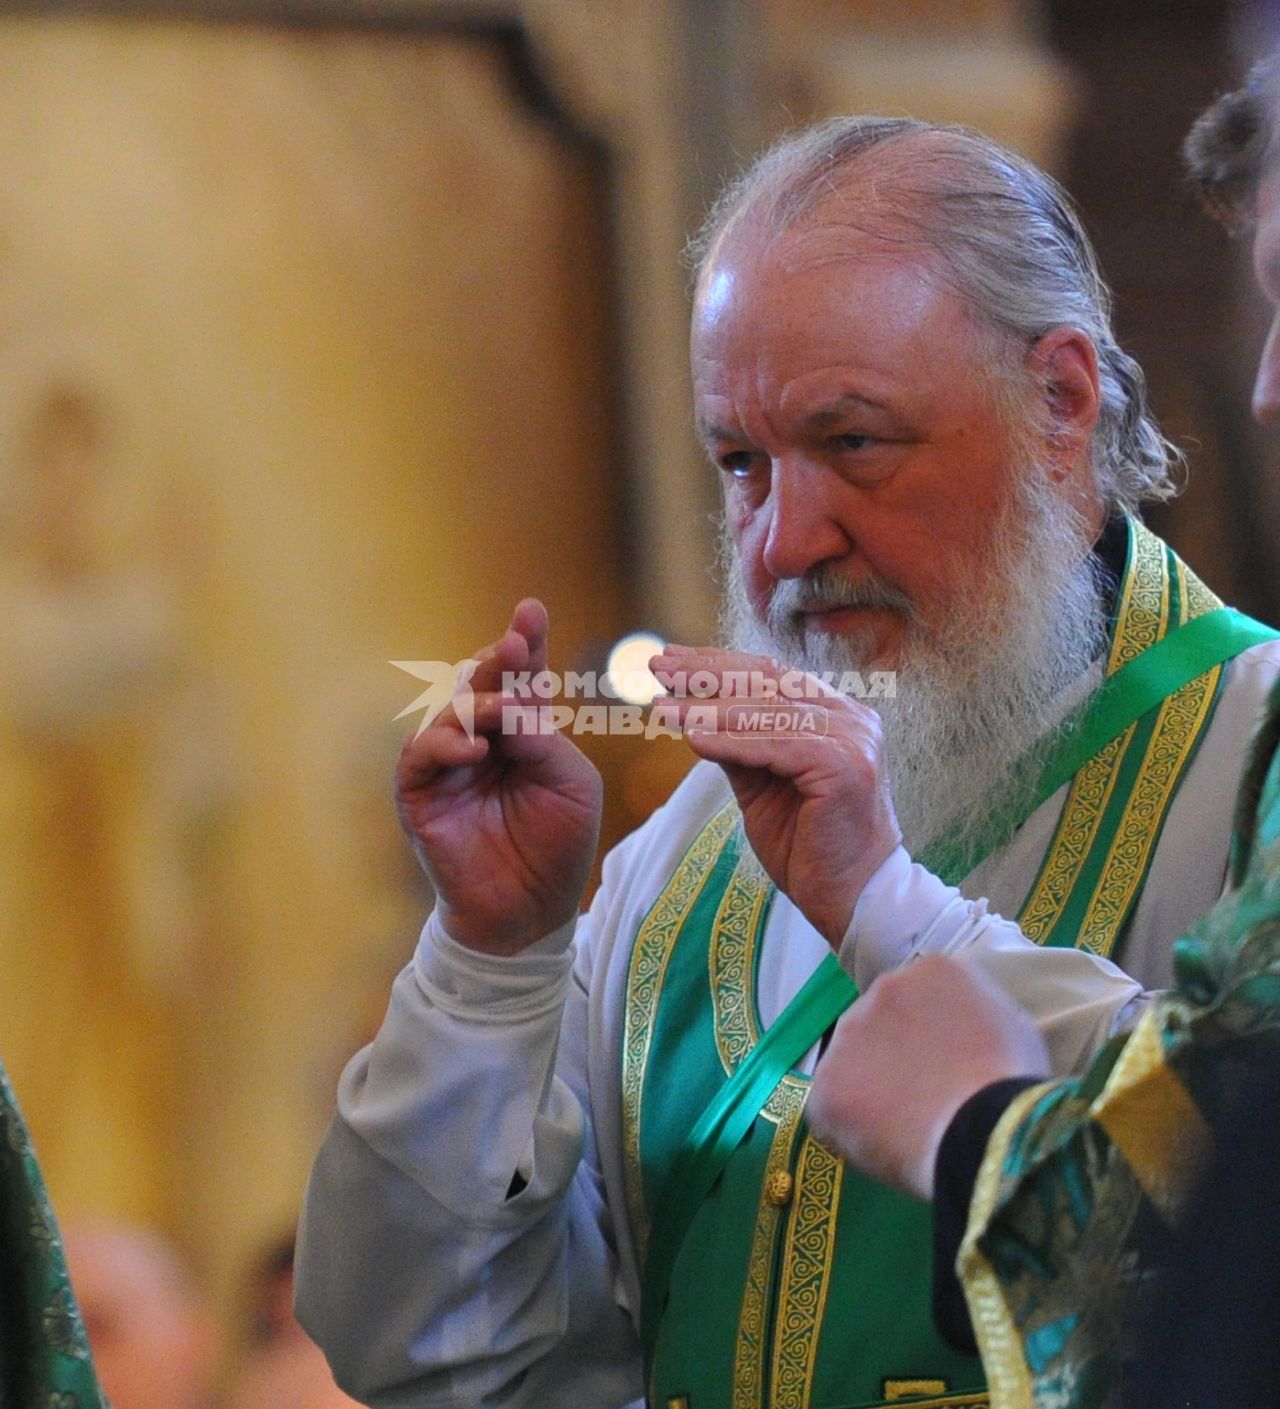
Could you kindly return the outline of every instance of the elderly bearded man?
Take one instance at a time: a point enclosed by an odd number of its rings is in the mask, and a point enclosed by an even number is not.
[[[397,778],[401,817],[440,898],[378,1038],[349,1067],[309,1192],[301,1245],[299,1311],[348,1390],[381,1406],[620,1406],[644,1393],[659,1408],[984,1402],[978,1362],[944,1348],[929,1325],[927,1211],[856,1176],[807,1135],[802,1112],[818,1039],[859,984],[923,951],[955,952],[1034,1015],[1058,1070],[1076,1070],[1132,1009],[1142,987],[1167,981],[1171,940],[1219,895],[1243,750],[1280,655],[1257,627],[1231,614],[1126,511],[1167,489],[1167,450],[1145,412],[1139,368],[1115,346],[1088,242],[1061,195],[1036,169],[975,134],[901,121],[850,118],[801,136],[766,156],[719,205],[702,246],[692,346],[698,425],[723,481],[738,651],[671,649],[655,665],[677,690],[689,673],[857,666],[898,670],[898,696],[882,716],[842,695],[820,700],[821,733],[745,740],[705,727],[689,737],[705,759],[662,810],[610,856],[590,914],[575,921],[597,836],[600,781],[567,737],[501,732],[500,673],[544,666],[548,623],[538,603],[524,602],[474,673],[476,737],[445,716],[404,749]],[[1104,958],[1113,949],[1140,984]]]
[[[1110,1043],[1083,1075],[1041,1084],[1049,1065],[1037,1031],[1001,991],[944,957],[931,957],[887,978],[841,1019],[816,1074],[806,1111],[813,1126],[858,1169],[935,1202],[935,1316],[956,1344],[981,1342],[993,1409],[1083,1409],[1104,1403],[1131,1409],[1273,1409],[1280,1400],[1280,1228],[1276,1154],[1280,1108],[1280,691],[1258,730],[1240,793],[1229,892],[1177,945],[1177,985],[1153,1003],[1123,1045]],[[1194,125],[1183,148],[1190,175],[1207,208],[1235,233],[1250,232],[1256,280],[1273,314],[1254,383],[1253,414],[1264,426],[1280,423],[1280,50],[1255,65],[1242,88],[1219,99]],[[904,1043],[923,1058],[908,1070],[899,1059]]]

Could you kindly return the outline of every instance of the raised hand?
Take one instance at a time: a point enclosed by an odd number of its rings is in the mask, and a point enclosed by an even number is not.
[[[833,691],[815,677],[784,669],[774,660],[744,653],[668,645],[650,666],[674,697],[661,707],[677,713],[693,751],[723,767],[743,814],[747,837],[769,876],[825,938],[838,950],[862,887],[901,840],[882,766],[880,722],[873,710]],[[750,694],[732,693],[746,680]]]
[[[437,894],[437,911],[449,934],[461,944],[490,953],[515,954],[573,918],[580,904],[598,842],[602,789],[598,773],[570,739],[556,732],[528,733],[503,732],[504,710],[508,724],[522,702],[502,690],[503,674],[546,669],[548,618],[542,603],[530,598],[519,603],[503,636],[480,652],[469,682],[474,702],[474,739],[470,739],[451,705],[418,736],[405,743],[396,771],[395,789],[399,818]]]

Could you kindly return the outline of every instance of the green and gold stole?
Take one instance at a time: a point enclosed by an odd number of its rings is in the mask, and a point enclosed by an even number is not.
[[[642,1328],[653,1409],[823,1409],[892,1403],[985,1405],[980,1363],[947,1347],[932,1329],[930,1306],[931,1233],[928,1209],[851,1171],[806,1132],[802,1117],[809,1079],[790,1069],[857,993],[832,956],[767,1032],[762,1032],[756,988],[761,943],[775,892],[745,840],[736,806],[718,813],[692,843],[637,933],[628,974],[621,1076],[629,1213],[644,1271]],[[1271,633],[1225,609],[1160,540],[1134,521],[1106,667],[1107,681],[1049,760],[1035,806],[1071,779],[1057,831],[1019,917],[1025,932],[1041,943],[1082,946],[1107,955],[1133,910],[1172,799],[1211,716],[1226,659]],[[966,855],[931,862],[953,882],[980,859]]]

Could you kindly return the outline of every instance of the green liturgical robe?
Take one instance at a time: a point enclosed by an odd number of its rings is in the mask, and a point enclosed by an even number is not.
[[[0,1069],[0,1280],[3,1314],[0,1318],[0,1409],[109,1409],[93,1368],[85,1332],[67,1272],[57,1228],[26,1128],[7,1079]]]
[[[761,943],[774,891],[746,843],[737,809],[729,805],[694,840],[636,936],[628,979],[622,1078],[629,1214],[644,1260],[643,1335],[651,1409],[846,1409],[902,1403],[924,1406],[985,1406],[989,1400],[980,1362],[946,1346],[931,1324],[929,1210],[852,1172],[806,1132],[803,1115],[809,1080],[793,1068],[857,991],[832,957],[772,1027],[763,1032],[755,988]],[[1024,933],[1044,944],[1077,945],[1107,956],[1135,904],[1167,811],[1213,711],[1225,659],[1270,633],[1226,610],[1160,541],[1136,523],[1130,525],[1128,564],[1117,595],[1104,687],[1043,766],[1042,798],[1072,780],[1056,835],[1018,916]],[[945,842],[926,863],[954,884],[982,857],[946,854]],[[1021,817],[998,819],[1011,831]]]

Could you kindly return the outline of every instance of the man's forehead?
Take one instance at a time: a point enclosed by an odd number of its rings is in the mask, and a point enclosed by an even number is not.
[[[695,345],[701,333],[713,332],[731,318],[753,311],[764,299],[781,299],[784,303],[804,284],[829,284],[835,297],[852,283],[878,286],[891,284],[906,298],[956,294],[941,257],[921,239],[906,241],[867,231],[855,224],[810,220],[777,234],[766,231],[736,232],[734,238],[722,242],[702,276],[695,301],[693,327]]]

